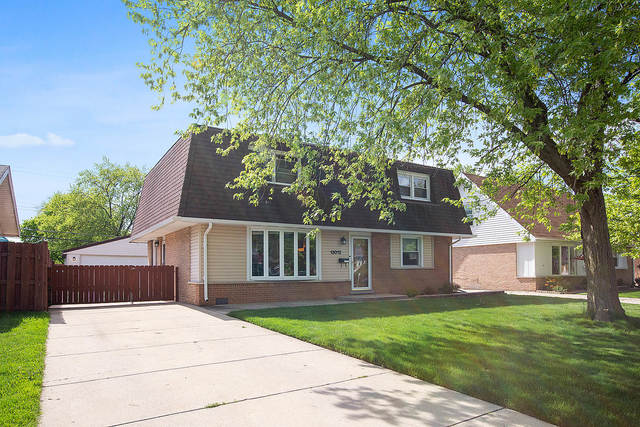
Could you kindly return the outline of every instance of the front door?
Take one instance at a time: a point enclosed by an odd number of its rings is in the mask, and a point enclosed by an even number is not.
[[[351,266],[352,288],[354,290],[358,290],[371,289],[371,284],[370,275],[371,271],[370,254],[370,241],[369,237],[352,237],[351,242]]]

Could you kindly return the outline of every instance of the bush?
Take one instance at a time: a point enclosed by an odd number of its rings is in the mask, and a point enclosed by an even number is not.
[[[461,286],[454,284],[446,282],[438,290],[439,293],[444,294],[450,294],[456,292],[460,287]]]
[[[408,289],[406,290],[406,294],[409,298],[413,298],[418,295],[418,291],[414,289]]]
[[[437,290],[429,287],[425,287],[422,293],[424,295],[433,295],[437,293]]]
[[[544,290],[562,293],[566,293],[571,290],[571,286],[568,281],[564,278],[560,277],[548,277],[544,284]]]

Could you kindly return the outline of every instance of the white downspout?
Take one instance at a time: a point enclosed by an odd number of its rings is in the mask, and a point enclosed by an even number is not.
[[[454,241],[451,241],[450,245],[449,246],[449,285],[453,285],[452,265],[452,250],[453,244],[454,244],[460,241],[461,239],[459,236],[458,239]]]
[[[204,297],[204,301],[208,301],[208,234],[213,226],[213,222],[209,222],[208,226],[204,234],[203,243],[203,259],[204,257],[203,266],[203,275]]]

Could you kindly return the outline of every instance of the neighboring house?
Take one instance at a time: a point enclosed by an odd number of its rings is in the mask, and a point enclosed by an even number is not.
[[[130,236],[125,236],[100,242],[92,243],[63,251],[64,262],[67,265],[148,265],[147,248],[145,244],[129,242]]]
[[[20,229],[15,196],[10,167],[6,165],[0,165],[0,239],[5,240],[9,237],[15,238],[20,236]]]
[[[203,133],[178,140],[148,174],[145,180],[133,228],[132,241],[147,243],[150,259],[178,267],[178,301],[196,304],[213,304],[322,299],[363,292],[404,294],[409,290],[437,289],[450,282],[450,244],[453,238],[470,237],[470,227],[463,223],[464,210],[442,202],[445,197],[459,199],[452,171],[397,161],[391,170],[396,194],[406,202],[406,211],[397,213],[393,225],[378,221],[378,215],[364,207],[348,209],[339,222],[304,225],[302,219],[303,209],[294,196],[275,190],[272,200],[263,200],[259,206],[252,206],[244,199],[234,198],[234,191],[225,187],[243,170],[242,159],[250,151],[247,142],[224,157],[217,153],[210,137],[221,129],[211,129]],[[271,185],[277,190],[291,182],[295,177],[288,162],[278,159]],[[343,188],[338,182],[319,188],[320,198]],[[317,227],[319,231],[314,236],[308,233]]]
[[[564,206],[557,207],[549,216],[550,230],[543,224],[537,222],[531,230],[524,229],[527,223],[514,212],[518,202],[516,198],[501,200],[511,189],[505,188],[496,195],[497,204],[494,200],[485,199],[481,202],[491,211],[496,211],[495,215],[471,227],[474,237],[462,240],[453,245],[453,282],[465,289],[526,290],[543,289],[545,282],[552,277],[559,278],[574,287],[586,287],[585,265],[580,253],[576,248],[581,242],[566,240],[558,227],[568,219]],[[626,285],[632,284],[633,272],[631,258],[616,256],[616,280]],[[485,178],[472,174],[465,174],[475,191],[479,191]],[[463,201],[467,195],[467,189],[459,188]]]

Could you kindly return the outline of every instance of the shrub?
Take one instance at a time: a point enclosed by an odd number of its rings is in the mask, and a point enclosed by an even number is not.
[[[453,293],[459,289],[460,287],[457,285],[447,282],[446,281],[438,290],[438,292],[442,294],[449,294]]]
[[[548,277],[544,284],[544,290],[557,292],[562,293],[567,293],[571,287],[568,283],[568,281],[563,278],[559,277]]]
[[[414,289],[408,289],[406,290],[406,294],[409,298],[413,298],[418,295],[418,291]]]
[[[437,293],[436,289],[428,287],[424,288],[422,293],[425,295],[432,295]]]

